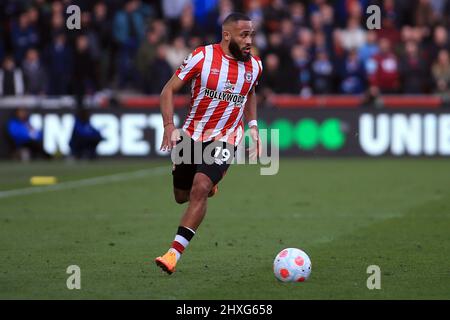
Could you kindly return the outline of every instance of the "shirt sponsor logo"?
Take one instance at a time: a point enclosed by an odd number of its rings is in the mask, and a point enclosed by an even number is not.
[[[216,99],[228,102],[232,102],[236,104],[237,105],[242,105],[245,99],[245,96],[237,94],[230,93],[224,92],[220,92],[206,88],[205,91],[205,96],[209,97],[213,99]]]

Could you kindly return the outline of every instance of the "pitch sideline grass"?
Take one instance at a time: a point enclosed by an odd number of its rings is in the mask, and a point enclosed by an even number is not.
[[[450,231],[449,162],[444,160],[374,160],[343,159],[339,160],[282,160],[279,175],[269,177],[259,176],[256,166],[234,166],[221,184],[218,197],[211,199],[206,219],[182,259],[175,274],[169,277],[161,273],[153,264],[153,258],[163,252],[171,242],[184,206],[175,205],[172,198],[170,164],[166,174],[94,186],[0,199],[0,266],[0,298],[137,299],[401,299],[450,298],[448,229]],[[36,163],[28,166],[0,163],[0,189],[5,190],[23,187],[31,174],[53,174],[63,182],[162,166],[168,162],[90,162],[78,165]],[[313,271],[310,281],[302,284],[281,284],[272,275],[272,261],[278,251],[288,246],[301,247],[312,257]],[[82,275],[82,290],[66,289],[66,267],[72,264],[80,265]],[[372,264],[380,265],[382,273],[382,290],[368,290],[366,268]]]

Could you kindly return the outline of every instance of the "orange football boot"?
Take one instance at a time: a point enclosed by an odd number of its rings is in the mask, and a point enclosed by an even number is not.
[[[161,256],[156,258],[155,261],[156,265],[160,267],[163,271],[167,272],[169,275],[175,272],[175,268],[177,261],[176,257],[176,253],[172,251],[168,251],[168,252],[161,257]]]

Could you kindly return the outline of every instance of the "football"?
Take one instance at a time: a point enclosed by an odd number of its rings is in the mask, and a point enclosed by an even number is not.
[[[301,282],[306,281],[309,277],[311,273],[311,261],[308,255],[303,251],[299,249],[295,248],[287,248],[279,252],[275,258],[273,265],[273,270],[276,278],[283,282]]]

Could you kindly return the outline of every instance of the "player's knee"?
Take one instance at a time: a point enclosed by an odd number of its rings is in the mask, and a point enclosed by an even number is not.
[[[211,189],[211,185],[207,182],[199,181],[195,183],[194,184],[190,193],[190,199],[193,200],[197,200],[206,199]]]

